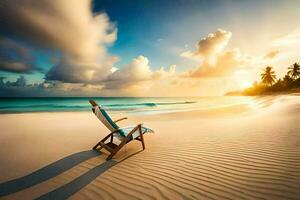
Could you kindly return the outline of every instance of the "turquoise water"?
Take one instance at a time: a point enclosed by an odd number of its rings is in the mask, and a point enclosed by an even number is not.
[[[109,111],[119,111],[135,113],[146,113],[150,114],[190,110],[203,109],[209,109],[211,108],[229,106],[242,103],[247,101],[247,98],[243,97],[200,97],[190,98],[186,97],[178,98],[139,98],[117,97],[102,97],[88,98],[84,97],[80,98],[76,97],[77,98],[0,98],[0,113],[12,113],[35,112],[47,112],[70,111],[90,111],[91,107],[88,101],[90,99],[94,100],[104,108]]]

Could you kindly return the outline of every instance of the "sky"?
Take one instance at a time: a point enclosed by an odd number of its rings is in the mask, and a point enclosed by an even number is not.
[[[176,0],[172,1],[138,0],[118,1],[102,0],[3,0],[0,3],[0,96],[133,96],[209,96],[222,95],[229,91],[238,90],[248,87],[255,81],[259,81],[261,70],[267,66],[273,66],[278,78],[283,77],[291,63],[299,62],[300,42],[300,1],[292,0]]]

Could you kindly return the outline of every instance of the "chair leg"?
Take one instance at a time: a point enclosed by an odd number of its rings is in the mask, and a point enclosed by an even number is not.
[[[139,126],[139,128],[140,136],[143,148],[144,151],[145,149],[145,145],[142,131],[141,126]]]
[[[100,141],[91,149],[96,150],[97,148],[100,144],[102,140]],[[101,148],[102,148],[102,147],[101,146]]]
[[[101,142],[105,142],[110,136],[111,138],[111,142],[113,139],[113,133],[115,132],[112,132],[106,136],[101,140],[92,148],[93,150],[97,149],[97,148],[100,144]],[[101,145],[101,147],[100,150],[102,147]]]
[[[110,152],[110,155],[105,159],[108,160],[112,159],[112,157],[125,145],[122,145],[120,146],[115,149],[113,150],[115,151]]]
[[[142,139],[142,142],[143,150],[145,150],[145,146],[144,139]]]
[[[111,158],[117,153],[115,152],[111,153],[106,159],[107,160],[113,159]]]
[[[106,160],[110,160],[125,144],[126,146],[126,143],[128,139],[126,138],[118,145],[120,146],[116,147],[106,159]]]

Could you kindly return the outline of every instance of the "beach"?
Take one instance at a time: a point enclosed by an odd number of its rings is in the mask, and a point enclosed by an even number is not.
[[[71,112],[45,112],[0,114],[0,199],[66,199],[168,199],[172,200],[181,199],[300,199],[300,96],[278,96],[254,98],[247,104],[238,104],[199,110],[188,110],[149,114],[134,114],[123,112],[113,112],[112,116],[114,120],[125,116],[129,118],[119,123],[120,127],[142,123],[156,132],[144,135],[146,149],[142,152],[142,144],[137,141],[130,142],[110,161],[105,160],[108,154],[103,150],[99,153],[90,149],[109,132],[94,115],[91,111]]]

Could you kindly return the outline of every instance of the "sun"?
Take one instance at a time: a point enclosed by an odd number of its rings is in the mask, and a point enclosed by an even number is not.
[[[241,85],[242,88],[247,88],[252,87],[252,83],[250,82],[243,82]]]

